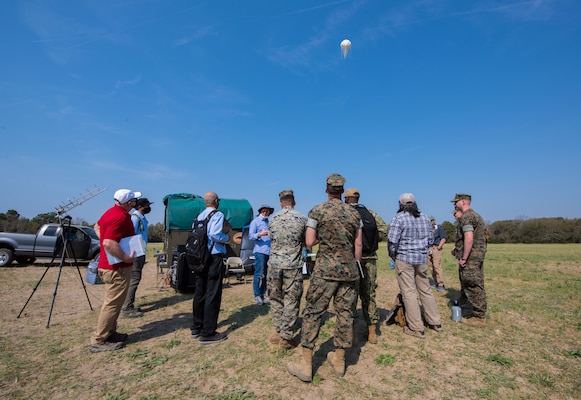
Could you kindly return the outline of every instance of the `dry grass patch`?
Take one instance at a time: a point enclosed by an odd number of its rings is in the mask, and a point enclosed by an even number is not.
[[[75,267],[63,266],[49,329],[46,325],[59,268],[49,268],[20,318],[16,318],[46,268],[44,264],[0,269],[2,309],[0,335],[0,397],[15,399],[169,399],[184,398],[207,399],[359,399],[383,398],[404,399],[446,399],[469,398],[502,399],[569,399],[578,397],[580,390],[581,345],[579,340],[581,328],[581,245],[491,245],[485,263],[486,283],[490,310],[486,328],[472,328],[451,321],[448,303],[459,291],[456,264],[448,254],[444,259],[447,293],[434,292],[442,316],[444,331],[440,335],[428,329],[425,342],[406,336],[399,327],[380,325],[379,344],[371,345],[365,341],[366,327],[360,316],[357,327],[359,343],[347,352],[347,372],[344,378],[336,378],[325,360],[327,352],[332,349],[334,317],[331,313],[322,326],[314,359],[314,378],[312,383],[304,384],[286,372],[285,366],[298,351],[276,349],[266,341],[272,329],[268,306],[254,306],[251,284],[236,284],[225,288],[218,330],[228,330],[229,339],[217,345],[201,346],[189,337],[192,303],[190,294],[180,294],[169,288],[163,288],[151,256],[146,266],[144,279],[137,293],[137,304],[147,312],[141,319],[119,319],[119,329],[131,335],[126,347],[116,352],[93,354],[86,349],[103,296],[103,287],[87,285],[88,302]],[[382,247],[380,254],[378,304],[383,319],[397,292],[395,277]]]

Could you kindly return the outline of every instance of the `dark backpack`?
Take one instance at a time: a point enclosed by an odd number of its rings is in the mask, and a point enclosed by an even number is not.
[[[362,234],[362,243],[363,247],[362,249],[363,253],[369,253],[378,250],[379,235],[376,220],[367,208],[361,204],[357,204],[355,207],[359,213],[363,223]]]
[[[210,252],[207,246],[208,242],[207,227],[208,222],[217,211],[218,210],[212,210],[204,220],[195,219],[193,230],[189,234],[185,246],[185,255],[189,268],[194,272],[199,273],[203,273],[205,270],[210,257]]]

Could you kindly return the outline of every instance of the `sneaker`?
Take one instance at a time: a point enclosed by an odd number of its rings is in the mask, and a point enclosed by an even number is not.
[[[439,333],[443,331],[442,325],[441,324],[437,325],[429,325],[428,323],[428,328],[433,330]]]
[[[200,336],[199,339],[199,344],[202,345],[208,345],[218,343],[227,339],[227,335],[225,332],[219,333],[217,332],[210,336]]]
[[[430,288],[434,289],[438,287],[437,286],[435,283],[430,283]]]
[[[444,285],[438,285],[436,288],[437,291],[440,292],[445,291],[446,289]]]
[[[267,304],[270,303],[270,299],[268,295],[264,294],[262,298],[263,298],[263,303]]]
[[[91,345],[89,346],[89,350],[93,353],[97,353],[101,352],[117,350],[123,347],[123,342],[115,342],[106,340],[103,343]]]
[[[142,312],[138,311],[134,309],[135,310],[122,311],[121,316],[125,318],[138,318],[143,316],[145,314]]]
[[[263,297],[257,296],[255,298],[256,305],[263,305],[264,303],[263,299],[261,298]]]
[[[196,339],[200,337],[200,330],[193,330],[192,328],[191,333],[191,337],[192,339]]]
[[[405,334],[415,337],[419,339],[425,339],[425,335],[424,331],[415,331],[410,329],[409,327],[405,326],[403,330]]]
[[[116,332],[113,332],[107,339],[107,341],[114,342],[123,342],[127,341],[128,337],[128,334]]]

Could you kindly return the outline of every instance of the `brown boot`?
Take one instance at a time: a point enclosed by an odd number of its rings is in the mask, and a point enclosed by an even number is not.
[[[301,380],[305,382],[311,382],[312,378],[312,362],[313,350],[302,346],[302,356],[298,362],[291,362],[287,364],[287,371],[291,374],[297,377]]]
[[[378,341],[376,331],[376,325],[374,324],[372,325],[368,325],[368,342],[372,344],[376,344]]]
[[[281,339],[280,335],[275,331],[273,331],[273,332],[269,337],[268,339],[271,344],[278,345]]]
[[[341,377],[345,376],[345,349],[338,348],[333,352],[328,352],[327,358],[336,376]]]
[[[287,340],[283,338],[280,338],[280,340],[278,343],[278,347],[281,349],[290,349],[296,347],[296,345],[292,340]]]

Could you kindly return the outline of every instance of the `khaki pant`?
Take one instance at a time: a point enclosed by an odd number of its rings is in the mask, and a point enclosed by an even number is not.
[[[117,328],[117,321],[127,294],[132,271],[132,267],[128,267],[115,270],[98,269],[99,275],[106,286],[105,294],[103,304],[99,316],[96,330],[92,335],[90,341],[91,345],[103,343],[109,336],[115,332]]]
[[[427,260],[429,270],[431,271],[432,277],[437,286],[444,286],[443,270],[441,264],[442,254],[443,250],[438,250],[438,246],[430,246],[429,249]]]
[[[418,300],[418,296],[424,309],[426,322],[431,325],[440,325],[441,321],[439,311],[429,284],[427,276],[428,270],[427,264],[409,264],[396,259],[395,264],[396,275],[404,303],[406,320],[409,328],[415,331],[424,331],[424,325],[422,319],[420,306]]]

